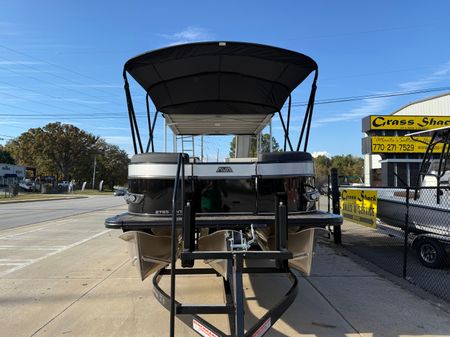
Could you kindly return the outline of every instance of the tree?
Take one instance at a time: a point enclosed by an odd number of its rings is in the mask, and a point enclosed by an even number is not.
[[[109,144],[102,139],[97,142],[97,148],[98,152],[97,157],[97,170],[96,174],[99,180],[97,181],[104,180],[106,185],[107,185],[111,188],[116,185],[122,185],[126,183],[127,179],[129,159],[127,153],[119,148],[118,146]]]
[[[10,152],[6,151],[6,149],[2,146],[0,144],[0,163],[5,164],[9,164],[13,165],[15,164],[15,160],[14,159],[11,155]]]
[[[74,180],[88,181],[92,178],[94,154],[98,162],[97,169],[97,177],[114,184],[114,182],[123,183],[127,177],[128,155],[116,146],[107,143],[101,139],[72,125],[57,123],[50,123],[41,128],[33,128],[7,143],[6,148],[20,165],[36,167],[40,175],[54,175],[65,180]]]
[[[261,152],[263,153],[270,152],[270,134],[263,134],[261,138],[262,138],[261,147]],[[257,155],[257,140],[256,136],[252,136],[251,140],[249,157],[256,157]],[[235,155],[236,141],[236,137],[233,137],[233,138],[230,144],[230,148],[229,155],[232,159]],[[272,137],[272,152],[276,152],[280,151],[278,143],[274,137]]]
[[[357,177],[361,177],[363,174],[364,159],[359,157],[350,155],[342,155],[334,156],[331,158],[321,155],[314,158],[316,175],[316,179],[319,185],[325,183],[329,174],[331,168],[337,168],[339,176]]]
[[[332,166],[338,169],[339,175],[346,176],[357,176],[359,177],[363,175],[364,159],[362,158],[350,155],[339,155],[332,158]]]
[[[70,180],[76,173],[74,169],[78,164],[86,159],[94,150],[98,137],[88,133],[72,125],[58,123],[50,123],[41,128],[31,129],[9,142],[6,146],[20,164],[32,166],[36,166],[42,174],[51,175],[55,174],[65,180]]]
[[[332,164],[332,160],[328,157],[324,155],[320,155],[315,158],[314,159],[315,168],[316,180],[319,185],[321,185],[327,182],[330,169]]]

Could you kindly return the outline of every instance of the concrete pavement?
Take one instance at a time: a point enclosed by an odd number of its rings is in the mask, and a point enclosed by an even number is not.
[[[105,217],[121,212],[125,208],[119,207],[46,222],[35,225],[0,231],[0,336],[168,336],[169,314],[153,297],[150,280],[141,282],[128,257],[126,244],[117,238],[118,231],[106,231],[102,224]],[[329,244],[321,244],[318,250],[312,276],[308,278],[300,277],[299,292],[296,301],[266,336],[450,336],[450,314],[429,302],[396,285],[353,261]],[[255,276],[245,278],[246,299],[248,324],[261,316],[288,287],[288,282],[283,276]],[[215,277],[191,276],[182,278],[177,290],[178,299],[193,303],[222,303],[221,279]],[[176,326],[177,336],[198,336],[178,320]],[[225,329],[228,323],[218,316],[209,318]],[[168,279],[162,281],[163,287],[168,287]]]

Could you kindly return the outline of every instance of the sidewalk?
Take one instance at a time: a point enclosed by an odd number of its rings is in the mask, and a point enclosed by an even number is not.
[[[328,304],[332,308],[359,334],[365,336],[450,336],[450,312],[446,311],[447,308],[440,308],[435,304],[414,294],[405,288],[394,283],[382,276],[369,270],[346,256],[347,252],[341,249],[320,245],[312,275],[307,281]]]
[[[108,214],[104,211],[58,221],[58,226],[43,223],[28,229],[17,229],[16,235],[9,230],[3,246],[16,247],[11,258],[29,259],[32,252],[35,262],[24,268],[0,277],[0,325],[4,336],[168,336],[169,314],[154,298],[150,279],[141,282],[128,257],[126,244],[116,237],[121,233],[113,230],[104,232],[103,221]],[[312,275],[309,279],[299,276],[299,292],[297,298],[288,310],[265,336],[390,336],[450,336],[450,313],[404,288],[373,272],[349,258],[344,251],[330,243],[319,244]],[[289,283],[284,275],[254,275],[243,278],[246,296],[246,319],[248,326],[264,314],[289,287]],[[190,303],[223,303],[223,294],[220,278],[208,276],[179,276],[177,283],[177,299]],[[177,319],[176,336],[199,336]],[[225,330],[227,326],[227,320],[215,314],[206,318]],[[57,244],[68,248],[56,254],[48,254],[45,249]],[[169,277],[161,281],[162,287],[168,291]],[[79,235],[89,235],[88,239],[73,238],[75,229]],[[39,251],[31,251],[32,245],[39,245]],[[38,254],[46,254],[46,258],[40,258]],[[71,244],[75,239],[79,244]]]

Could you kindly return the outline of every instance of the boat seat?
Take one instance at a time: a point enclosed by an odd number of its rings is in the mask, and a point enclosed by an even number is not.
[[[311,154],[307,152],[297,151],[290,152],[274,152],[262,153],[258,155],[258,163],[279,163],[300,162],[311,162],[312,158]]]
[[[153,152],[149,153],[145,153],[139,154],[134,155],[131,159],[131,164],[150,163],[162,163],[169,164],[174,163],[176,164],[178,160],[178,153]],[[189,158],[188,154],[183,154],[185,158],[185,162],[189,162]]]

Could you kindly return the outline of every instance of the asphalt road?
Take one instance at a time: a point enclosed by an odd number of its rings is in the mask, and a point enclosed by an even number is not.
[[[122,197],[106,196],[91,196],[86,198],[62,200],[16,203],[0,204],[0,230],[8,229],[62,218],[101,210],[112,207],[125,205],[125,201]]]

